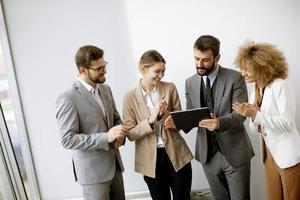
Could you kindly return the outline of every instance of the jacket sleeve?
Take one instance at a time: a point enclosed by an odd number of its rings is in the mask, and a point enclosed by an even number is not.
[[[170,92],[169,97],[170,95],[169,102],[168,101],[169,105],[168,107],[170,107],[159,120],[155,122],[160,124],[162,123],[161,120],[164,121],[170,114],[170,112],[176,111],[180,111],[181,109],[181,105],[179,96],[178,92],[174,83],[170,83]]]
[[[186,80],[185,85],[185,89],[186,105],[186,109],[189,110],[187,109],[192,109],[193,107],[192,108],[192,103],[190,93],[190,89],[189,85],[188,80]],[[184,133],[188,133],[193,129],[189,128],[191,129],[183,129]]]
[[[139,139],[149,134],[154,133],[154,131],[151,127],[148,122],[148,119],[141,120],[138,124],[136,115],[137,115],[136,111],[134,109],[131,101],[133,101],[133,96],[130,94],[132,93],[129,93],[125,95],[123,103],[123,117],[124,123],[127,127],[129,131],[128,132],[127,138],[131,141],[134,141]]]
[[[78,116],[79,114],[74,103],[70,97],[65,94],[59,96],[56,103],[57,111],[56,117],[61,137],[61,142],[63,146],[68,149],[81,150],[94,150],[98,149],[109,150],[107,135],[107,133],[95,133],[89,134],[81,133],[79,127],[79,120]]]
[[[171,112],[176,111],[180,111],[181,109],[181,105],[179,95],[176,87],[175,84],[172,83],[171,98]]]
[[[250,118],[249,119],[249,129],[250,133],[255,134],[259,133],[258,132],[258,126],[254,124],[253,120]],[[249,102],[250,104],[254,104],[255,94],[255,89],[253,89],[250,95]]]
[[[257,112],[256,119],[255,117],[254,124],[256,125],[260,125],[269,129],[279,130],[283,132],[287,132],[291,131],[292,128],[294,128],[295,112],[296,109],[295,104],[295,99],[294,95],[292,91],[285,81],[282,81],[281,83],[272,88],[272,92],[271,94],[273,95],[270,99],[276,102],[275,104],[276,106],[274,109],[278,110],[278,114],[274,114],[274,111],[272,114],[272,110],[261,111]]]
[[[234,127],[243,126],[243,124],[246,118],[231,109],[231,112],[228,114],[227,115],[218,117],[219,121],[219,129],[215,131],[219,132],[220,131],[221,132]],[[240,74],[236,81],[234,81],[234,82],[231,89],[232,90],[232,94],[231,99],[232,97],[232,103],[236,103],[237,102],[239,103],[248,102],[248,97],[246,84],[244,79]]]

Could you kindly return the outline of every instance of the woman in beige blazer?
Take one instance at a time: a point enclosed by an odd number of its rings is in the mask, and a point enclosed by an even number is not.
[[[295,123],[295,116],[296,104],[294,94],[286,79],[288,72],[287,63],[282,53],[274,46],[270,44],[248,42],[241,46],[240,50],[236,59],[236,63],[240,68],[247,83],[255,83],[255,87],[250,98],[250,104],[234,104],[233,108],[242,115],[250,118],[250,129],[254,132],[260,135],[262,150],[262,159],[265,167],[266,183],[269,200],[300,200],[300,136]]]
[[[152,199],[157,200],[171,200],[170,189],[171,187],[172,195],[174,200],[190,200],[190,194],[192,174],[190,161],[194,159],[185,141],[178,130],[168,128],[163,124],[168,112],[181,110],[179,96],[176,88],[173,83],[165,82],[161,81],[164,75],[165,69],[165,60],[156,50],[151,50],[144,53],[141,58],[139,64],[139,69],[142,75],[142,79],[138,83],[137,87],[129,91],[124,98],[123,113],[123,120],[129,131],[128,135],[129,141],[135,141],[135,171],[144,175],[144,179],[149,188]]]

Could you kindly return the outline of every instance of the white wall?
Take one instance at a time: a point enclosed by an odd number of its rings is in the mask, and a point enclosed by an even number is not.
[[[236,0],[223,1],[219,0],[204,1],[194,0],[187,1],[179,0],[152,1],[136,0],[119,1],[115,0],[99,0],[31,1],[4,0],[3,5],[5,11],[9,35],[26,121],[32,149],[34,162],[43,199],[60,199],[64,197],[75,197],[81,195],[80,187],[73,181],[70,153],[61,147],[55,119],[55,102],[57,95],[71,84],[77,73],[74,61],[74,55],[79,46],[86,44],[93,44],[103,48],[105,52],[106,58],[109,62],[108,81],[112,88],[119,111],[121,111],[123,94],[129,89],[135,85],[138,77],[136,64],[141,54],[147,49],[158,49],[167,60],[167,68],[165,80],[175,82],[179,90],[182,105],[185,105],[184,88],[184,80],[194,73],[193,54],[192,44],[201,34],[213,34],[221,40],[221,64],[231,68],[239,45],[247,38],[251,38],[259,42],[270,42],[278,45],[284,52],[290,65],[290,78],[295,90],[299,91],[299,85],[297,79],[300,45],[300,28],[299,24],[300,14],[300,2],[296,0],[254,0],[250,1]],[[147,189],[142,176],[133,172],[134,152],[133,144],[128,142],[122,150],[123,159],[126,169],[124,175],[126,191],[135,191]],[[259,161],[259,147],[257,137],[251,136],[256,155],[252,162],[252,199],[264,199],[263,173],[262,166]],[[200,164],[193,160],[193,189],[208,187]],[[194,150],[195,132],[184,136],[193,152]],[[298,120],[300,106],[298,102],[297,109]],[[300,96],[296,93],[297,101]]]
[[[105,57],[109,63],[107,77],[107,82],[111,85],[119,111],[122,106],[122,98],[126,90],[134,85],[136,81],[136,71],[133,67],[134,63],[125,8],[123,1],[113,0],[107,1],[92,0],[88,1],[80,0],[74,0],[61,1],[57,0],[47,1],[3,1],[9,36],[11,43],[12,53],[15,64],[17,78],[19,85],[27,126],[31,144],[34,162],[43,199],[61,199],[65,197],[75,197],[81,195],[81,189],[74,181],[71,162],[71,153],[61,147],[55,116],[55,102],[58,94],[71,85],[77,74],[77,70],[74,60],[75,53],[80,46],[87,44],[92,44],[105,49]],[[130,184],[130,175],[135,176],[132,168],[133,150],[129,144],[124,154],[124,163],[127,168],[126,176],[126,190],[131,191],[140,186]]]
[[[206,1],[192,0],[188,1],[178,0],[167,0],[163,1],[157,0],[148,1],[138,0],[127,0],[126,4],[128,12],[130,29],[132,38],[135,60],[137,60],[144,51],[150,49],[158,49],[166,59],[167,63],[165,80],[174,82],[178,87],[183,106],[185,104],[184,87],[185,79],[195,73],[193,57],[193,44],[198,37],[203,34],[211,34],[219,38],[221,42],[221,57],[220,64],[233,69],[233,61],[236,55],[238,47],[247,38],[251,38],[256,41],[261,42],[269,42],[278,45],[284,52],[290,64],[290,79],[294,86],[294,89],[299,91],[299,85],[296,78],[296,74],[300,72],[297,66],[299,60],[300,40],[299,36],[300,30],[299,22],[300,14],[300,3],[296,0],[280,1],[256,0],[252,1],[234,0],[226,1],[218,0]],[[250,135],[256,154],[252,162],[252,169],[251,184],[252,198],[259,200],[265,198],[263,172],[263,167],[260,161],[259,141],[256,136]],[[193,180],[192,189],[208,187],[201,165],[193,160]],[[192,151],[194,151],[195,141],[195,131],[185,136]],[[299,112],[300,106],[298,103],[297,107],[298,113],[297,118],[299,119]],[[299,93],[296,99],[300,99]],[[300,122],[296,125],[300,128]]]

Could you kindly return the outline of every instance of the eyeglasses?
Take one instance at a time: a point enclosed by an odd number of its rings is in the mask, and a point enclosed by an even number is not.
[[[95,69],[91,68],[87,68],[94,71],[97,71],[99,74],[100,70],[102,72],[104,72],[104,69],[105,71],[108,65],[108,61],[107,63],[106,61],[104,66],[100,66],[100,67]]]

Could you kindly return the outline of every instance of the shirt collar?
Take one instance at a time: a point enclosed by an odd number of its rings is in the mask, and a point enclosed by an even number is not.
[[[76,77],[77,79],[88,91],[93,93],[93,92],[98,90],[99,85],[97,84],[96,83],[96,88],[95,89],[90,85],[83,80],[78,76]]]
[[[140,83],[141,86],[143,97],[147,96],[147,94],[145,90],[144,89]],[[152,94],[157,92],[157,86],[155,86],[151,92],[151,96]]]
[[[204,80],[204,82],[206,82],[206,78],[208,77],[210,81],[211,85],[213,85],[214,81],[216,78],[218,74],[219,69],[219,65],[217,64],[216,63],[216,68],[213,70],[215,71],[213,71],[209,74],[207,76],[203,76]]]

